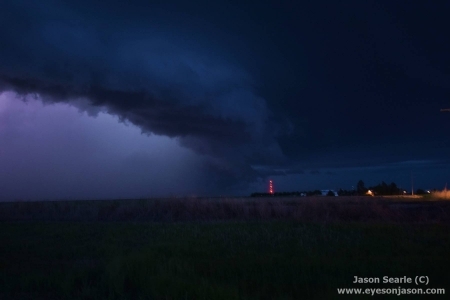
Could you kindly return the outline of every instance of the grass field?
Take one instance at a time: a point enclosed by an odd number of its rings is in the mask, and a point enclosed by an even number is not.
[[[426,275],[431,279],[428,287],[449,288],[450,248],[449,202],[398,202],[382,199],[348,197],[341,199],[330,198],[244,199],[177,199],[67,202],[0,203],[0,270],[0,299],[333,299],[347,297],[337,295],[337,288],[350,287],[398,287],[398,284],[352,284],[354,276],[369,277]],[[412,298],[417,299],[446,298],[436,295]],[[406,288],[417,287],[409,284],[399,285]]]

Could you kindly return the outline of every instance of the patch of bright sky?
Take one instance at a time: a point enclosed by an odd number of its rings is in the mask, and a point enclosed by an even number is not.
[[[31,200],[44,199],[93,199],[190,195],[197,192],[201,183],[199,171],[202,163],[201,158],[190,150],[179,146],[177,140],[162,136],[142,134],[139,128],[131,124],[119,122],[118,117],[110,115],[103,111],[97,112],[95,117],[67,103],[45,104],[38,98],[28,97],[24,101],[12,92],[0,93],[0,180],[1,200],[27,199]]]

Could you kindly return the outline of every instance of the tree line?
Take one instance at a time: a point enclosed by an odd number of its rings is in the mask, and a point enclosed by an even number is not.
[[[383,181],[377,185],[366,187],[363,180],[359,180],[356,185],[356,189],[348,190],[340,189],[336,192],[340,196],[357,196],[366,195],[369,190],[375,195],[402,195],[404,190],[398,187],[396,183],[392,182],[388,184]],[[258,193],[256,192],[251,194],[251,197],[265,197],[269,196],[273,197],[298,196],[309,196],[322,195],[322,192],[319,190],[314,190],[310,191],[282,192],[276,192],[272,194],[268,193]],[[415,194],[419,195],[428,194],[424,189],[418,188],[415,192]],[[334,196],[334,193],[330,191],[326,196]]]
[[[263,197],[272,196],[276,197],[291,196],[309,196],[320,195],[322,194],[320,190],[316,190],[312,191],[305,191],[299,192],[301,191],[289,192],[276,192],[271,194],[269,193],[260,193],[256,192],[251,194],[251,197]]]
[[[370,190],[376,195],[399,195],[404,193],[404,189],[400,188],[393,182],[392,182],[388,185],[383,181],[377,185],[366,188],[364,182],[360,179],[357,184],[357,188],[356,191],[358,195],[364,195],[366,194],[368,190]],[[422,195],[427,194],[430,193],[423,189],[419,188],[414,192],[417,195]],[[436,189],[432,190],[436,192]]]

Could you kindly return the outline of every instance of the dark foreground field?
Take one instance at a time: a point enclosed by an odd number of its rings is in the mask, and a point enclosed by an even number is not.
[[[350,297],[337,295],[337,288],[354,287],[386,288],[391,287],[416,288],[415,284],[352,284],[354,276],[367,277],[391,276],[396,277],[424,275],[429,277],[430,285],[418,287],[427,288],[450,288],[450,206],[448,202],[428,201],[401,201],[367,198],[291,198],[287,199],[177,199],[69,202],[0,203],[0,299],[333,299]],[[418,299],[444,299],[445,295],[403,296]],[[378,295],[382,300],[390,297]]]

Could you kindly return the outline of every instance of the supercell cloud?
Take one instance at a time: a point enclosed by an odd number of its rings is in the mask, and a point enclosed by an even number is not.
[[[3,132],[14,138],[13,126],[5,121],[20,113],[10,101],[29,101],[38,110],[46,109],[35,102],[63,105],[64,109],[73,106],[91,118],[113,118],[139,128],[153,144],[166,140],[165,149],[187,150],[191,156],[183,156],[197,174],[198,181],[189,185],[200,193],[218,194],[256,189],[269,176],[277,176],[287,189],[316,188],[308,185],[347,185],[359,180],[349,173],[355,166],[370,169],[376,166],[391,166],[404,161],[446,161],[450,145],[440,129],[448,125],[448,120],[436,113],[443,106],[448,105],[449,79],[448,43],[441,40],[446,28],[445,4],[429,7],[424,4],[403,6],[390,3],[349,1],[345,6],[331,1],[302,4],[267,2],[256,5],[238,2],[116,1],[44,1],[5,0],[0,14],[0,92],[8,113],[2,115]],[[14,147],[4,134],[2,149],[4,162]],[[156,177],[142,170],[129,176],[130,181]],[[167,163],[166,173],[184,174],[181,166]],[[67,120],[55,118],[44,130],[59,126]],[[180,188],[179,193],[191,193],[188,188]],[[428,140],[430,146],[426,147],[421,140]],[[342,171],[345,177],[332,176]],[[139,193],[147,195],[150,191],[144,189]],[[373,173],[372,180],[382,179]],[[447,176],[439,171],[439,177]],[[163,189],[155,194],[164,194]]]
[[[204,45],[205,40],[191,41],[174,33],[173,29],[162,27],[150,17],[133,20],[122,20],[122,26],[116,26],[107,13],[98,20],[78,14],[76,10],[57,2],[32,3],[25,1],[11,1],[3,11],[1,39],[5,46],[0,49],[0,86],[3,91],[12,91],[23,96],[36,94],[46,102],[69,102],[75,106],[80,98],[87,99],[90,107],[83,101],[83,109],[95,111],[95,107],[103,107],[108,112],[139,127],[145,133],[177,138],[181,145],[208,157],[207,165],[219,174],[228,173],[237,179],[252,179],[254,175],[248,164],[253,156],[282,160],[282,154],[275,141],[268,108],[264,99],[256,93],[254,79],[243,68],[228,61],[211,48]]]

